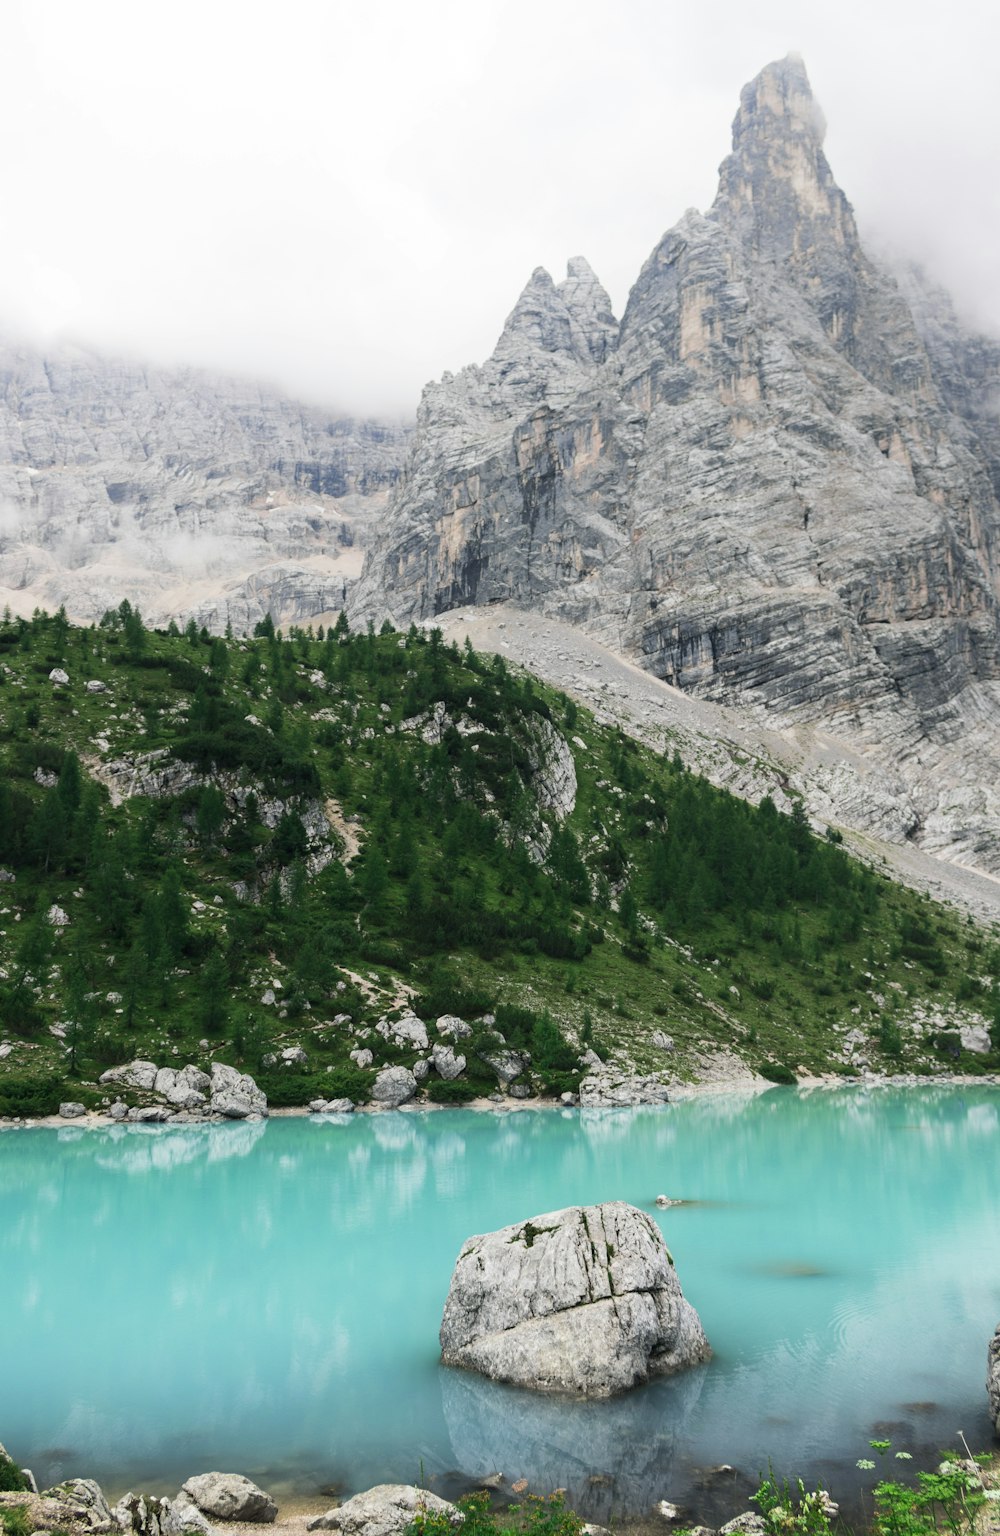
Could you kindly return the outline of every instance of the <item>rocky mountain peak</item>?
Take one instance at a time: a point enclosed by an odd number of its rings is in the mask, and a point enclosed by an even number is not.
[[[997,411],[1000,346],[968,335],[936,296],[905,286],[867,257],[823,150],[823,125],[802,61],[793,56],[769,65],[744,89],[715,202],[706,216],[691,210],[664,235],[638,274],[616,339],[608,297],[579,257],[561,284],[537,270],[518,301],[491,360],[428,394],[409,460],[349,601],[355,616],[404,623],[467,604],[509,603],[571,621],[681,690],[766,713],[768,721],[839,733],[866,762],[880,761],[893,783],[893,835],[1000,868],[1000,571],[1000,429]],[[862,825],[855,791],[829,779],[829,804]]]
[[[558,285],[558,291],[572,319],[578,326],[590,357],[596,362],[602,362],[617,342],[619,326],[613,312],[610,297],[585,258],[579,256],[568,259],[566,279]]]
[[[740,108],[733,123],[731,155],[721,164],[719,190],[712,212],[721,222],[732,223],[757,255],[776,260],[801,254],[825,239],[855,247],[858,241],[851,208],[835,181],[822,147],[826,121],[812,94],[804,63],[797,54],[789,54],[785,59],[768,64],[741,92]]]
[[[536,268],[507,319],[491,360],[502,368],[505,379],[511,367],[516,370],[527,362],[526,353],[534,354],[532,361],[537,366],[539,354],[553,354],[586,366],[603,361],[608,349],[617,339],[618,325],[613,314],[609,296],[584,258],[576,257],[569,260],[566,279],[557,286],[545,267]]]

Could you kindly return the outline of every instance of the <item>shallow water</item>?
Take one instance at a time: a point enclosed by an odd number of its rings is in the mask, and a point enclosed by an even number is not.
[[[1000,1094],[993,1088],[800,1092],[779,1088],[755,1099],[715,1098],[633,1111],[426,1112],[179,1128],[29,1129],[0,1134],[0,1439],[42,1479],[89,1473],[119,1492],[126,1484],[170,1492],[185,1475],[219,1466],[303,1492],[423,1479],[447,1492],[495,1470],[542,1490],[561,1485],[595,1518],[638,1513],[665,1496],[712,1515],[744,1503],[731,1478],[705,1479],[704,1468],[728,1461],[753,1480],[765,1464],[848,1491],[870,1436],[885,1434],[899,1450],[953,1444],[960,1428],[976,1447],[990,1443],[984,1384],[986,1343],[1000,1315]],[[453,1263],[463,1238],[548,1209],[615,1198],[648,1208],[660,1223],[716,1354],[709,1366],[609,1403],[575,1405],[501,1387],[437,1365],[437,1330]],[[658,1193],[692,1202],[658,1212]]]

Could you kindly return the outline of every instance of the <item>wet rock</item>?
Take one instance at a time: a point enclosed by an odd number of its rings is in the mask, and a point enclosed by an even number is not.
[[[767,1525],[762,1515],[754,1511],[747,1511],[737,1516],[719,1528],[718,1536],[764,1536],[767,1531]]]
[[[707,1372],[702,1368],[652,1382],[643,1391],[600,1402],[598,1412],[592,1401],[499,1384],[470,1371],[444,1370],[439,1373],[443,1412],[456,1465],[477,1480],[499,1472],[508,1485],[523,1477],[536,1490],[566,1489],[570,1507],[585,1507],[593,1520],[616,1525],[623,1516],[644,1516],[671,1483],[673,1466],[684,1441],[685,1427],[699,1399]]]
[[[277,1514],[277,1504],[267,1493],[243,1475],[232,1473],[210,1472],[192,1477],[182,1485],[181,1493],[187,1495],[204,1513],[220,1520],[261,1523],[273,1522]]]
[[[685,1300],[662,1235],[648,1216],[621,1201],[559,1210],[466,1241],[455,1265],[440,1331],[442,1361],[536,1390],[600,1398],[615,1395],[656,1376],[682,1370],[708,1358],[710,1350],[695,1309]]]

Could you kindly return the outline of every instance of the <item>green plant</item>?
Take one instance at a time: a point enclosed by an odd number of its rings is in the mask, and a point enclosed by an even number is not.
[[[969,1471],[963,1462],[948,1460],[935,1472],[918,1472],[915,1486],[882,1479],[876,1485],[873,1494],[875,1516],[873,1526],[874,1536],[936,1536],[944,1531],[952,1536],[972,1536],[976,1528],[976,1515],[986,1502],[980,1478]],[[869,1441],[871,1448],[884,1458],[892,1445],[888,1439]],[[863,1458],[856,1464],[863,1469],[874,1469],[875,1461]],[[908,1452],[896,1451],[895,1458],[902,1461],[911,1460]]]
[[[5,1536],[32,1536],[34,1527],[26,1505],[14,1505],[0,1510],[0,1519],[2,1523]]]
[[[25,1116],[31,1117],[56,1114],[60,1103],[67,1096],[67,1086],[62,1076],[56,1073],[31,1074],[27,1073],[12,1073],[0,1079],[0,1116],[8,1117]],[[0,1491],[5,1486],[0,1480]]]
[[[775,1533],[792,1532],[803,1533],[807,1536],[827,1536],[831,1528],[830,1522],[837,1512],[837,1507],[831,1500],[827,1491],[819,1488],[808,1492],[802,1480],[797,1479],[793,1488],[786,1479],[778,1479],[769,1463],[768,1476],[761,1476],[757,1492],[750,1497],[757,1505],[769,1531]]]
[[[29,1487],[28,1481],[21,1470],[9,1455],[5,1454],[0,1447],[0,1492],[14,1492],[27,1491]]]

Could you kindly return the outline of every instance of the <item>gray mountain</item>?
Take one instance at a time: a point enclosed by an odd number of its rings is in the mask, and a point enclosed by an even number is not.
[[[946,299],[911,272],[901,282],[868,259],[823,151],[823,122],[799,58],[771,63],[743,92],[715,203],[706,215],[691,210],[665,235],[640,271],[619,328],[587,263],[576,259],[562,285],[535,271],[488,362],[426,387],[408,462],[349,602],[352,614],[409,623],[461,605],[506,602],[570,620],[672,684],[799,732],[820,725],[884,765],[901,789],[898,836],[999,870],[1000,632],[1000,343],[966,335]]]
[[[191,615],[215,628],[251,626],[269,610],[282,623],[341,609],[345,583],[358,574],[366,528],[398,476],[408,433],[400,425],[335,417],[262,386],[190,370],[154,369],[65,346],[47,355],[28,345],[0,336],[0,600],[20,612],[64,603],[73,618],[92,620],[127,596],[152,622]]]

